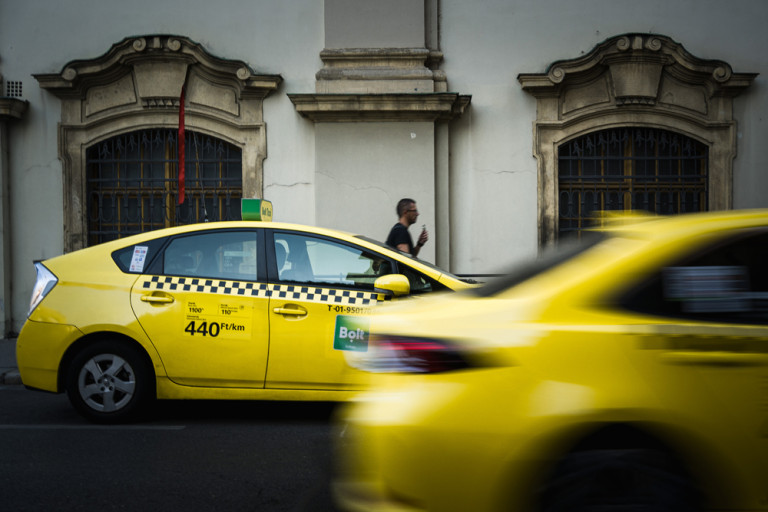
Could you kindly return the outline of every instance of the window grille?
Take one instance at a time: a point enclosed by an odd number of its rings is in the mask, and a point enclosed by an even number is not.
[[[242,156],[240,148],[212,137],[189,131],[185,132],[185,202],[178,206],[178,166],[177,147],[178,131],[171,129],[150,129],[119,135],[89,147],[86,156],[88,203],[88,246],[155,229],[206,221],[240,220],[240,200],[242,196]]]
[[[684,135],[658,129],[631,127],[598,131],[561,145],[558,152],[559,219],[559,236],[578,232],[594,224],[597,211],[639,210],[660,214],[672,214],[707,210],[708,178],[708,146]]]
[[[20,81],[6,81],[6,96],[13,98],[19,98],[23,97],[23,83]]]

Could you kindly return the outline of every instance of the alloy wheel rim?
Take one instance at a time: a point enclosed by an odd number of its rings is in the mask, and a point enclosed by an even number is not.
[[[131,400],[135,393],[136,380],[134,370],[126,360],[115,354],[99,354],[88,360],[81,369],[78,378],[78,390],[82,399],[89,408],[102,412],[115,412],[125,407]]]

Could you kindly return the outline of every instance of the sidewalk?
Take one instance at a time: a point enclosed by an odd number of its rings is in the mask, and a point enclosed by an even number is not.
[[[0,340],[0,385],[21,385],[21,380],[17,367],[15,354],[16,338],[4,338]]]

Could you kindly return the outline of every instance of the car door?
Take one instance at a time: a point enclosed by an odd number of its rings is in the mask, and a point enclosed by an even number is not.
[[[628,297],[626,304],[629,308],[656,315],[658,322],[651,325],[649,334],[642,339],[640,347],[644,353],[645,374],[661,399],[668,404],[674,416],[687,416],[687,425],[697,425],[697,436],[705,437],[713,452],[702,455],[717,457],[722,463],[723,479],[747,486],[739,495],[768,497],[764,476],[768,471],[768,231],[755,229],[722,239],[673,261],[652,275]],[[757,508],[758,503],[742,503],[745,508]],[[739,466],[750,469],[742,474],[737,473]],[[737,464],[730,461],[748,461],[747,465]]]
[[[374,281],[379,276],[392,273],[395,264],[382,255],[342,241],[297,231],[275,230],[267,243],[274,260],[270,264],[271,289],[270,308],[271,341],[266,383],[266,388],[285,389],[344,390],[363,388],[369,377],[365,373],[354,369],[347,364],[345,352],[367,350],[367,332],[365,315],[376,305],[377,295],[373,290]]]
[[[181,235],[171,239],[160,255],[134,285],[131,296],[132,307],[141,325],[155,346],[170,379],[177,384],[193,386],[224,387],[263,387],[268,353],[269,331],[267,309],[269,301],[266,282],[258,280],[260,275],[265,275],[265,259],[263,255],[263,232],[259,229],[244,230],[211,230]]]

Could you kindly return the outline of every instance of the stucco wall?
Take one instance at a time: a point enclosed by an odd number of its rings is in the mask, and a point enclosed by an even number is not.
[[[340,227],[382,238],[394,220],[394,202],[402,195],[417,196],[424,223],[433,228],[435,216],[434,183],[427,182],[434,170],[434,147],[421,142],[435,137],[433,124],[368,123],[362,130],[351,124],[315,124],[299,115],[286,94],[315,92],[317,72],[324,66],[319,54],[327,45],[341,47],[374,35],[381,44],[403,47],[421,44],[417,26],[392,24],[398,30],[357,34],[339,22],[338,10],[354,9],[355,1],[334,0],[327,5],[336,11],[334,23],[325,24],[325,3],[319,0],[176,1],[28,0],[24,2],[0,1],[0,73],[6,81],[22,81],[29,111],[8,130],[12,220],[13,312],[16,331],[23,321],[34,276],[32,261],[62,252],[62,213],[65,196],[57,153],[59,100],[39,87],[32,74],[59,72],[70,60],[96,57],[127,36],[157,33],[180,34],[200,43],[215,56],[246,61],[255,71],[282,75],[284,82],[263,104],[267,131],[267,157],[264,163],[264,196],[275,203],[275,220]],[[768,155],[762,150],[768,135],[765,118],[768,107],[768,34],[762,25],[768,14],[768,3],[754,0],[650,0],[643,2],[623,0],[441,0],[439,42],[449,91],[473,96],[468,110],[449,125],[450,266],[455,273],[489,273],[537,253],[537,175],[531,130],[536,117],[536,100],[520,88],[518,73],[543,73],[551,62],[587,54],[597,43],[626,32],[661,33],[677,41],[698,58],[726,60],[735,71],[760,73],[750,88],[735,100],[734,115],[738,122],[738,154],[734,162],[734,207],[768,207]],[[366,186],[369,191],[352,201],[353,208],[367,207],[358,215],[350,215],[350,202],[336,199]],[[398,0],[388,12],[385,26],[407,11],[410,0]],[[400,154],[372,159],[380,145],[407,149]],[[436,239],[421,254],[433,262]],[[394,178],[382,184],[383,175]]]
[[[469,112],[452,125],[452,169],[464,204],[472,204],[458,215],[452,258],[457,272],[489,272],[507,260],[530,255],[536,250],[537,224],[537,189],[536,164],[532,155],[532,125],[536,117],[536,99],[522,91],[516,77],[521,73],[543,73],[553,61],[576,58],[590,51],[597,44],[613,36],[630,32],[658,33],[670,36],[698,58],[723,60],[732,65],[734,71],[760,73],[750,89],[735,100],[734,116],[738,119],[738,154],[734,162],[734,208],[768,207],[768,154],[760,150],[767,133],[768,94],[765,87],[768,76],[768,33],[761,27],[768,14],[768,3],[750,0],[720,2],[715,0],[687,1],[563,0],[484,0],[481,4],[459,0],[441,0],[441,48],[446,57],[442,67],[448,76],[449,90],[473,95]]]
[[[335,227],[384,241],[397,219],[395,208],[400,198],[409,197],[417,201],[420,214],[417,224],[409,229],[415,242],[423,223],[432,234],[435,228],[434,173],[434,148],[432,144],[434,123],[386,123],[325,123],[318,125],[318,146],[325,149],[317,154],[317,224]],[[425,245],[419,256],[429,261],[434,261],[434,241]]]

